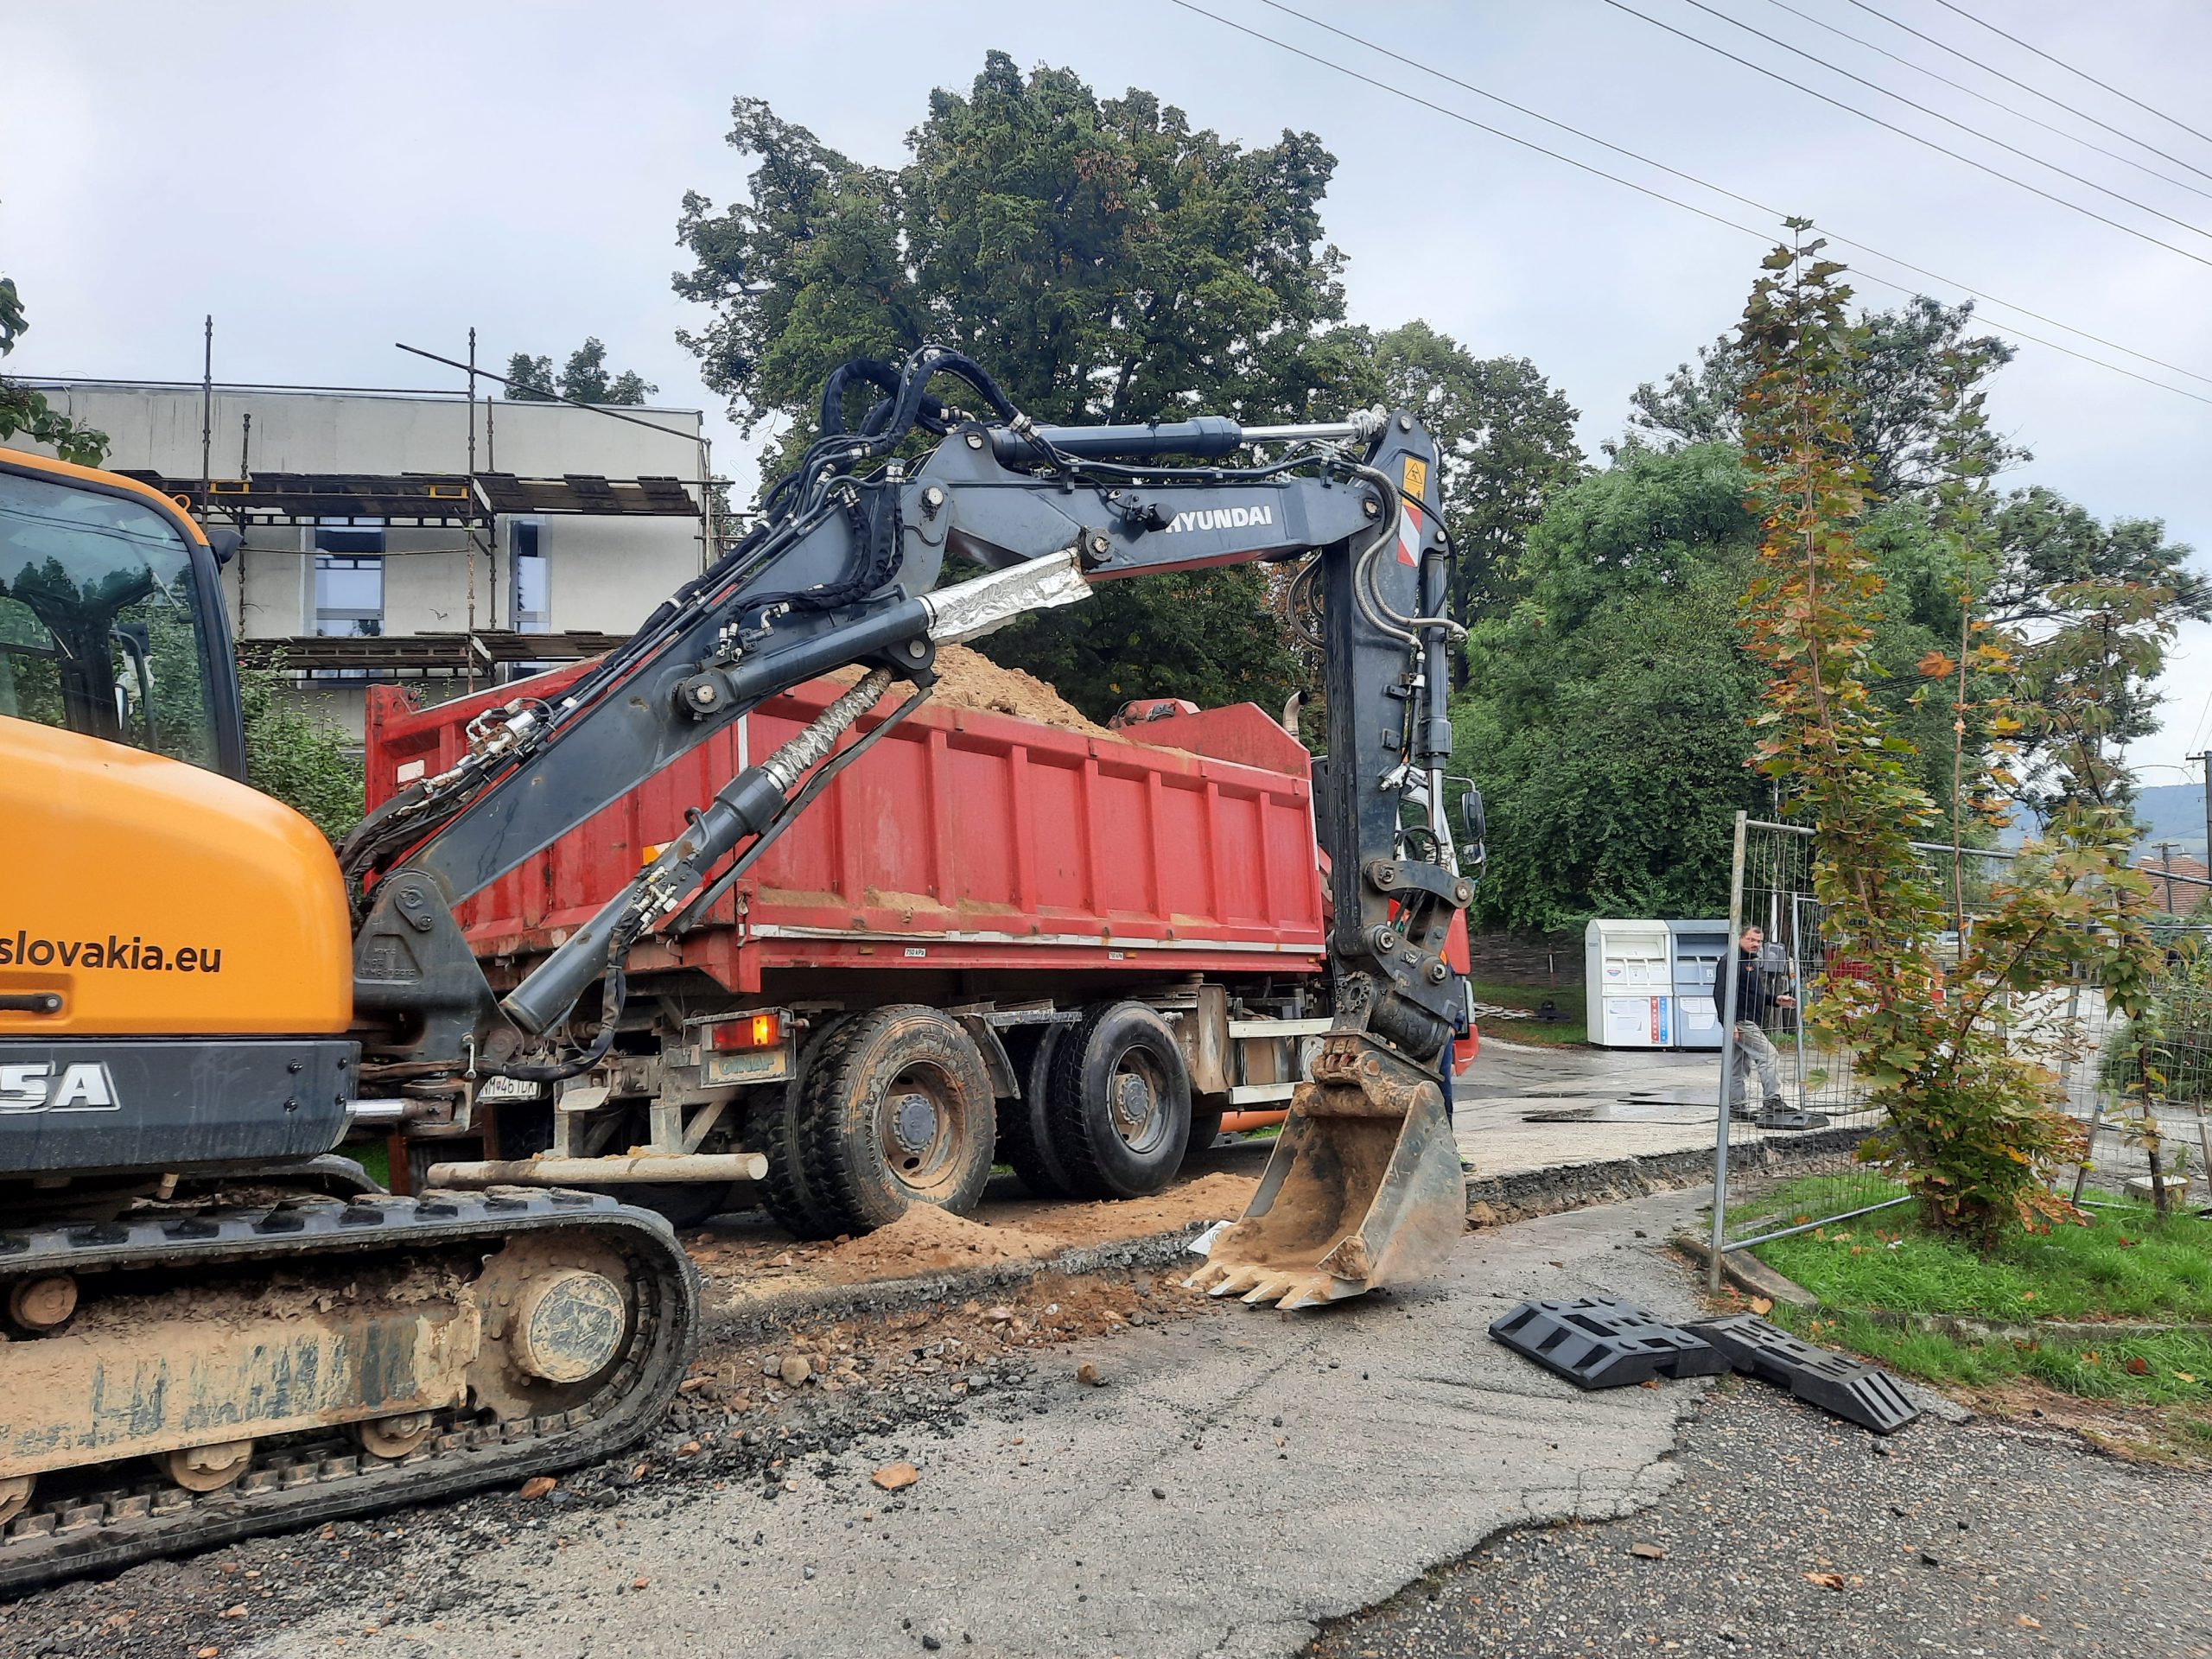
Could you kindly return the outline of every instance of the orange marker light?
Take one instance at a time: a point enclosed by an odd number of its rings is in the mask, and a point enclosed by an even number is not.
[[[772,1010],[719,1022],[712,1027],[711,1046],[717,1051],[754,1049],[778,1046],[785,1036],[782,1014]]]

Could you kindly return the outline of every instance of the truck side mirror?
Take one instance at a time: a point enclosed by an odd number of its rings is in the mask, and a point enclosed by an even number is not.
[[[1486,823],[1484,802],[1480,791],[1471,786],[1462,793],[1459,804],[1462,827],[1470,847],[1478,847],[1484,843]]]

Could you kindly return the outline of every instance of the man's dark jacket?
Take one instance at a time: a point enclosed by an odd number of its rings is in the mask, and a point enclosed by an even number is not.
[[[1773,1010],[1774,978],[1760,969],[1758,954],[1744,950],[1739,943],[1735,949],[1738,980],[1736,1020],[1766,1026]],[[1726,986],[1721,962],[1716,962],[1712,988],[1716,1020],[1726,1019]]]

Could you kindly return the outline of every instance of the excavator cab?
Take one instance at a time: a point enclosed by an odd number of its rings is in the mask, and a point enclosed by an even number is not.
[[[205,536],[166,497],[121,478],[17,452],[0,450],[0,714],[114,742],[242,779],[244,758],[237,678],[218,582],[219,560]]]

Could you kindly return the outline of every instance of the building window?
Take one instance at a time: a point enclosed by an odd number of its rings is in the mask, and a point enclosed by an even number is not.
[[[536,520],[522,519],[512,521],[508,529],[514,631],[523,633],[550,632],[549,563],[541,550],[541,525]]]
[[[382,526],[323,525],[316,527],[315,633],[319,636],[375,637],[384,633],[384,558],[386,535]]]

